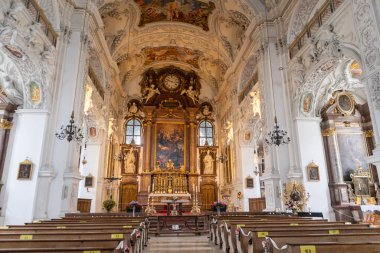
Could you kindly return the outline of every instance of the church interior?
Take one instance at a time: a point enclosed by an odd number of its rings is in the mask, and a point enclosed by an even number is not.
[[[379,185],[380,147],[380,1],[366,0],[1,0],[0,9],[0,252],[176,252],[183,247],[190,247],[184,252],[380,252],[380,189]],[[194,237],[164,237],[184,233]]]

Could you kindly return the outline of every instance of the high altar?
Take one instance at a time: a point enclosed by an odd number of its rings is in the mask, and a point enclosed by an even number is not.
[[[214,114],[212,105],[207,102],[200,103],[198,97],[201,87],[198,77],[194,72],[188,72],[172,67],[158,70],[148,70],[140,83],[142,99],[131,99],[128,103],[128,113],[125,119],[126,129],[126,143],[120,145],[122,155],[120,160],[121,168],[121,182],[119,186],[119,210],[123,212],[130,201],[135,200],[142,204],[147,204],[149,195],[151,203],[159,204],[162,199],[173,196],[188,199],[194,194],[194,189],[199,189],[198,199],[202,204],[202,209],[209,209],[212,203],[217,200],[216,167],[217,148],[214,138]],[[135,137],[133,134],[141,123],[141,136]],[[198,130],[200,125],[205,126],[205,131]],[[132,123],[135,128],[129,132],[129,128]],[[127,135],[131,132],[132,139]]]

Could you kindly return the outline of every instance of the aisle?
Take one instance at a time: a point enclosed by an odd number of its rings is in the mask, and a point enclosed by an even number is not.
[[[202,236],[189,236],[183,237],[185,236],[179,237],[154,237],[153,235],[149,241],[148,246],[143,252],[154,253],[178,252],[185,253],[222,253],[223,251],[218,248],[210,243],[206,235]]]

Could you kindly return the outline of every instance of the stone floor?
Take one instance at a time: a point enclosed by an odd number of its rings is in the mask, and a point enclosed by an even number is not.
[[[149,241],[148,247],[143,251],[149,253],[165,253],[169,252],[192,253],[222,253],[223,251],[216,246],[212,245],[206,235],[201,236],[183,236],[177,237],[173,236],[165,237],[154,237],[153,235]]]

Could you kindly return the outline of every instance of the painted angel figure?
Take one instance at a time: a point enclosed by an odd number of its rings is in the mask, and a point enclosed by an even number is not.
[[[150,87],[147,87],[144,92],[143,98],[144,98],[146,102],[156,94],[160,94],[160,92],[158,88],[157,87],[156,89],[154,84],[150,84]]]
[[[186,94],[191,100],[192,98],[192,100],[195,105],[198,101],[198,93],[197,91],[193,89],[193,86],[189,86],[189,88],[187,90],[185,89],[182,90],[181,95],[182,95]]]

